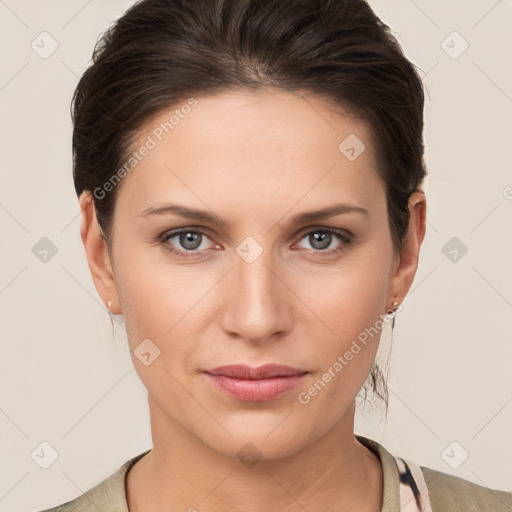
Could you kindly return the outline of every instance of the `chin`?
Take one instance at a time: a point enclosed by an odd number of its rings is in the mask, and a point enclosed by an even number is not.
[[[272,461],[282,459],[294,454],[304,448],[310,441],[303,425],[296,424],[297,420],[285,419],[286,414],[265,423],[261,421],[257,424],[251,425],[244,424],[238,425],[222,423],[231,434],[231,438],[223,429],[217,429],[215,435],[209,432],[196,433],[212,450],[229,458],[238,459],[249,468],[256,461]]]

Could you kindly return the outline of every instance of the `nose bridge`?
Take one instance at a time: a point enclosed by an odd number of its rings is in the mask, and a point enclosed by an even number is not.
[[[286,299],[284,291],[285,286],[281,281],[278,270],[274,269],[275,265],[272,251],[270,247],[265,248],[249,237],[239,245],[234,259],[228,291],[227,310],[224,317],[225,323],[224,328],[245,338],[254,340],[266,338],[277,332],[287,329],[286,322],[290,319],[287,313]]]

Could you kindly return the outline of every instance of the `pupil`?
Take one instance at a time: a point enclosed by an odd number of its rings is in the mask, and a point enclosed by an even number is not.
[[[312,235],[314,236],[315,242],[320,241],[320,246],[316,246],[312,244],[314,248],[320,249],[324,249],[330,245],[330,234],[328,233],[316,233]]]
[[[198,237],[199,239],[199,234],[197,233],[193,233],[189,232],[187,233],[182,233],[180,243],[182,243],[183,247],[187,248],[188,249],[196,249],[200,244],[196,244]]]

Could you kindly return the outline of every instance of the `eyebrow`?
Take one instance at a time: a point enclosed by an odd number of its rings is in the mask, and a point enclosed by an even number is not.
[[[153,206],[148,208],[142,212],[141,217],[146,217],[150,215],[160,215],[173,213],[185,218],[209,223],[216,226],[225,227],[229,225],[218,215],[205,211],[174,204],[168,204],[159,207]],[[363,214],[369,218],[369,213],[365,208],[347,203],[340,203],[318,210],[301,213],[289,218],[288,225],[296,225],[326,219],[337,215],[354,212]]]

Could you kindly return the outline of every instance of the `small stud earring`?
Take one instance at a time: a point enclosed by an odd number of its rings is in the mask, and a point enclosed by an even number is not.
[[[107,302],[107,306],[109,310],[110,310],[112,306],[112,302],[110,300],[108,301]]]
[[[393,302],[393,304],[391,308],[387,310],[387,314],[389,315],[393,315],[397,310],[399,306],[399,303],[397,302]]]

